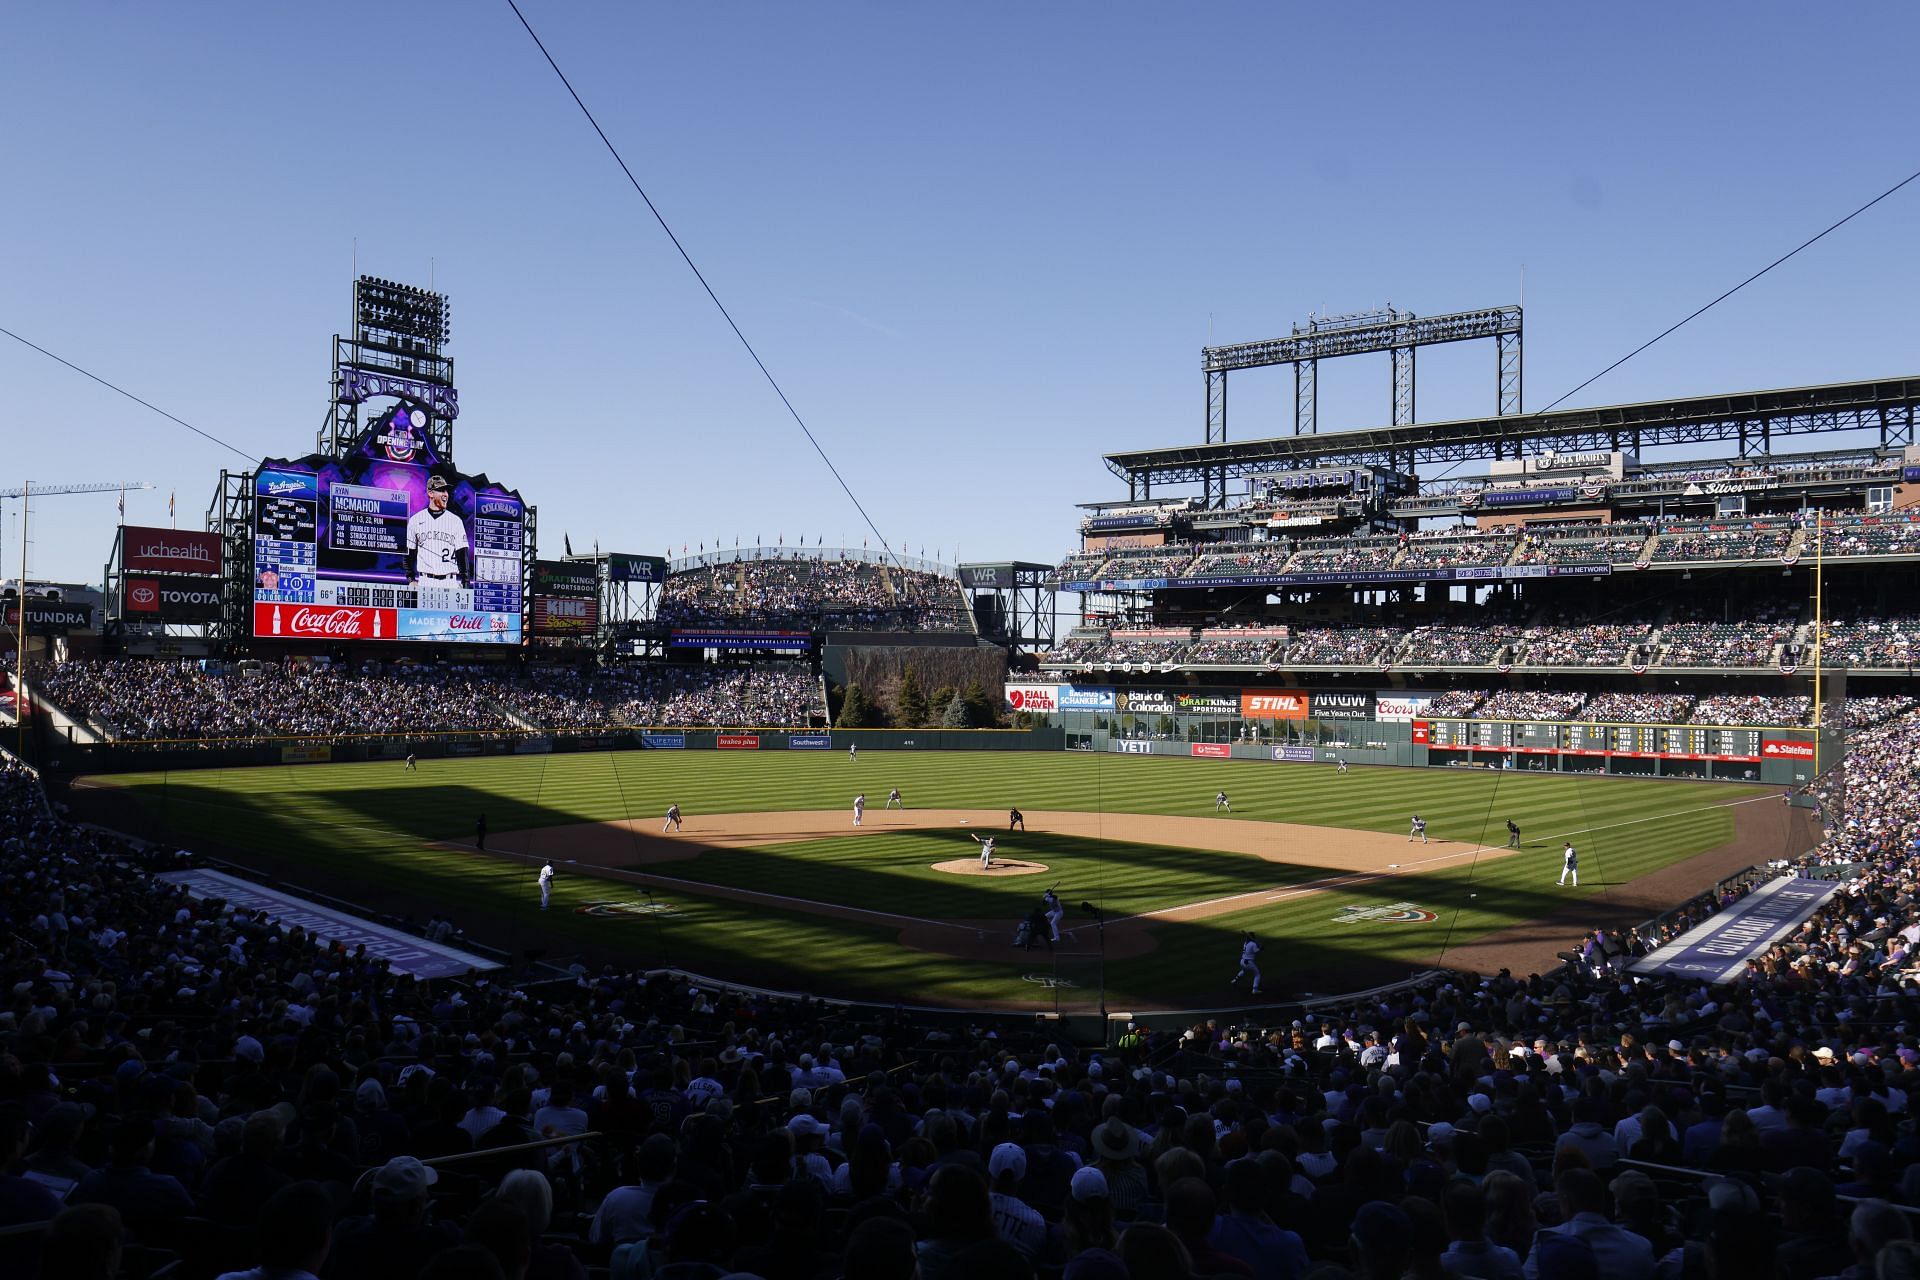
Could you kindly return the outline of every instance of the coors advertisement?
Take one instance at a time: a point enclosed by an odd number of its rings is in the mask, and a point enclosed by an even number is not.
[[[121,566],[125,571],[166,574],[219,576],[222,568],[222,544],[219,534],[137,526],[123,526],[121,530]]]
[[[222,611],[219,580],[195,577],[129,574],[122,578],[121,617],[123,621],[193,624],[217,621]]]
[[[1374,700],[1372,692],[1312,692],[1309,701],[1309,717],[1316,720],[1372,720]]]

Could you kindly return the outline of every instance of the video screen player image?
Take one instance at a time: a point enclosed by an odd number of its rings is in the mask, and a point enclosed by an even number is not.
[[[403,404],[377,418],[348,457],[264,461],[255,475],[254,632],[257,637],[359,639],[515,644],[521,639],[525,504],[517,492],[441,464],[426,436],[424,414]]]

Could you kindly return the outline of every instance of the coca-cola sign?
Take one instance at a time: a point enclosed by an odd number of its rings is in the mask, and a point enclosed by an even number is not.
[[[185,575],[212,576],[221,573],[222,547],[220,534],[136,526],[123,526],[121,566],[124,570]]]
[[[254,635],[263,638],[339,640],[379,640],[396,638],[397,610],[390,608],[256,603],[254,607]]]

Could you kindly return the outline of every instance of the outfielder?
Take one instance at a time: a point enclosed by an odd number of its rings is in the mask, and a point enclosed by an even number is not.
[[[853,804],[853,825],[857,827],[862,826],[865,805],[866,803],[864,793],[860,793],[855,798]]]
[[[897,805],[899,807],[904,810],[904,802],[899,789],[895,787],[890,790],[886,803],[886,808],[891,809]]]
[[[663,834],[669,830],[678,831],[682,829],[682,817],[680,808],[676,802],[669,805],[665,815],[665,822],[663,826]]]
[[[416,757],[413,753],[409,753],[405,758],[403,771],[417,771],[417,764]]]
[[[1411,819],[1410,833],[1407,839],[1409,843],[1417,836],[1423,845],[1429,842],[1426,833],[1427,822],[1417,814],[1414,814]]]
[[[1229,986],[1237,986],[1240,980],[1250,974],[1252,978],[1251,995],[1261,995],[1261,973],[1257,963],[1257,957],[1261,950],[1261,945],[1252,933],[1248,931],[1242,944],[1238,970],[1230,981]]]
[[[1215,804],[1215,813],[1224,810],[1231,814],[1231,806],[1227,795],[1223,790],[1216,793]]]
[[[851,764],[857,762],[857,744],[849,744],[849,758]]]
[[[1016,827],[1023,832],[1026,830],[1023,814],[1016,808],[1010,808],[1009,815],[1009,832],[1013,831]]]
[[[1578,855],[1574,846],[1569,841],[1563,848],[1563,868],[1557,884],[1562,886],[1566,885],[1570,876],[1574,886],[1578,887]]]
[[[1344,756],[1337,756],[1337,773],[1343,774],[1349,772],[1349,766],[1348,762]]]
[[[543,865],[538,877],[538,882],[541,899],[541,910],[547,910],[549,905],[551,886],[554,875],[554,869],[550,861],[546,861]]]
[[[981,870],[990,869],[995,837],[990,836],[983,838],[976,834],[970,833],[977,843],[981,844]]]
[[[427,482],[428,507],[410,516],[407,523],[407,550],[412,566],[415,587],[460,589],[467,575],[470,545],[466,529],[459,516],[448,510],[449,491],[446,479],[435,474]]]

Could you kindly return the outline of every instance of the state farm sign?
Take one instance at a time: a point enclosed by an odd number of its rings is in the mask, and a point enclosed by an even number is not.
[[[342,640],[359,639],[396,639],[397,614],[395,609],[385,608],[256,603],[254,607],[254,635],[266,638]]]
[[[1811,741],[1803,741],[1772,739],[1764,739],[1762,745],[1762,758],[1801,760],[1812,761],[1815,757],[1815,744]]]
[[[1303,690],[1244,690],[1241,695],[1241,715],[1248,718],[1303,720],[1309,718],[1310,696]]]
[[[222,550],[220,534],[134,526],[122,526],[121,563],[122,570],[193,575],[217,575],[221,572]]]
[[[1004,687],[1007,707],[1014,712],[1025,711],[1031,715],[1052,714],[1058,712],[1057,686],[1052,684],[1009,684]]]

